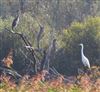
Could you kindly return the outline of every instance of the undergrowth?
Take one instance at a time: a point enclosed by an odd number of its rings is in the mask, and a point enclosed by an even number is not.
[[[100,92],[100,70],[99,72],[100,67],[93,66],[91,69],[91,72],[89,74],[85,73],[86,74],[81,74],[74,78],[74,77],[73,75],[74,80],[70,80],[74,82],[72,82],[64,81],[65,77],[62,75],[59,76],[55,78],[51,78],[51,79],[45,81],[45,79],[42,75],[41,73],[36,74],[36,75],[31,77],[28,75],[23,76],[23,78],[18,82],[20,83],[15,83],[15,82],[10,76],[6,75],[1,75],[0,78],[0,92]],[[67,80],[67,77],[66,78]]]

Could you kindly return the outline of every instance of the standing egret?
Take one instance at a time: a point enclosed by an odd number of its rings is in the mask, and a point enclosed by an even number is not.
[[[81,47],[81,55],[82,61],[85,67],[86,67],[90,68],[90,64],[88,58],[84,55],[83,51],[84,47],[82,43],[78,45],[82,46]]]
[[[19,15],[16,17],[15,18],[12,23],[12,29],[13,31],[15,27],[16,28],[19,22]]]

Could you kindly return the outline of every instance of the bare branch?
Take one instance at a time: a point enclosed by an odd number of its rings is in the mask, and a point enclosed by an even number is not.
[[[40,25],[39,24],[40,28],[40,29],[37,35],[37,47],[40,48],[40,43],[39,45],[41,38],[42,40],[42,35],[44,31],[44,26]]]
[[[11,31],[7,29],[6,30],[14,34],[16,34],[20,36],[24,42],[26,46],[31,46],[32,48],[32,45],[28,39],[21,33]],[[29,48],[28,50],[31,52],[33,59],[34,65],[33,63],[34,73],[38,72],[37,71],[36,66],[36,60],[34,50]]]
[[[0,67],[0,71],[1,70],[5,73],[7,73],[13,76],[13,77],[17,77],[21,78],[23,77],[14,70],[10,70],[12,69]]]

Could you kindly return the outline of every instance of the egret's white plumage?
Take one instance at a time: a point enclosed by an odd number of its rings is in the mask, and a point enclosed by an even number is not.
[[[81,47],[81,55],[82,61],[84,65],[85,66],[89,68],[90,68],[90,64],[88,59],[84,54],[83,50],[84,48],[83,44],[79,44]]]

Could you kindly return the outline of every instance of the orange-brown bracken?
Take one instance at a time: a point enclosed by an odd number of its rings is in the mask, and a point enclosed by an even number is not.
[[[7,58],[6,56],[3,60],[4,67],[5,66],[9,68],[11,68],[12,63],[13,65],[13,59],[12,61],[13,57],[13,50],[11,49],[7,56]]]

